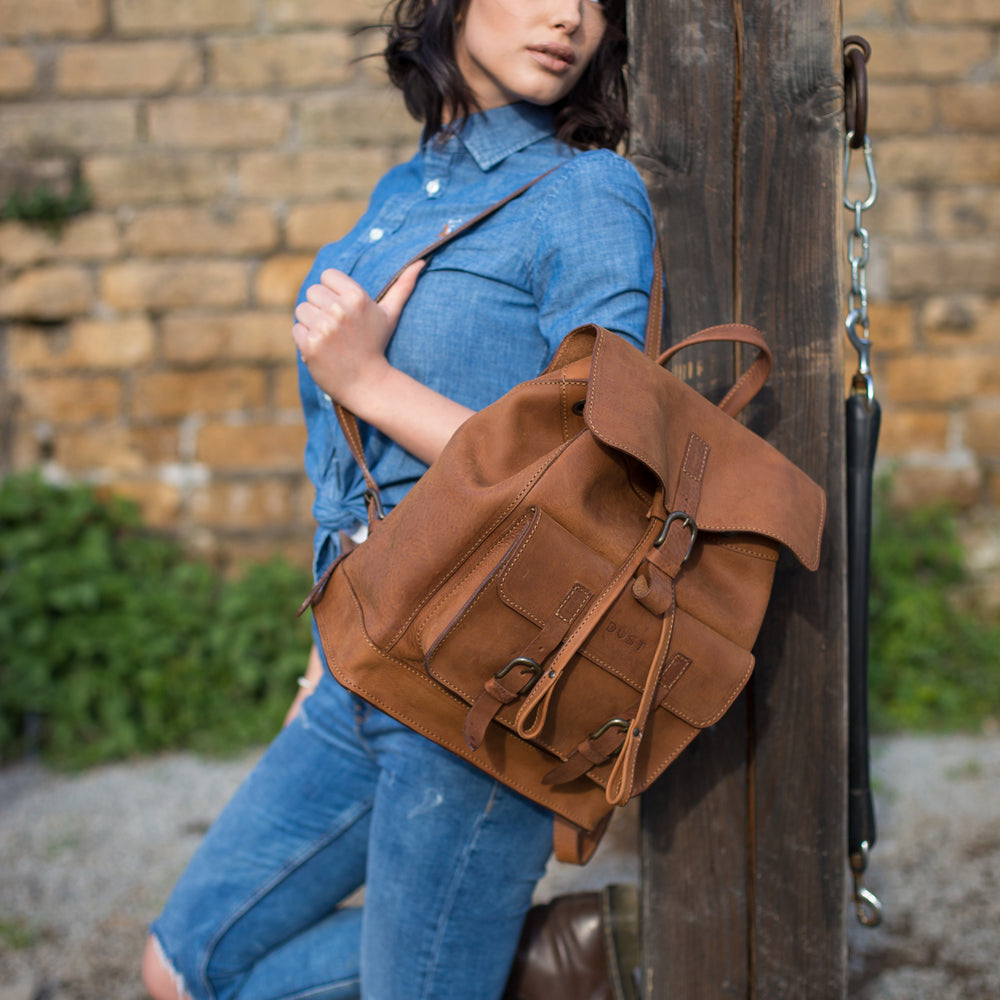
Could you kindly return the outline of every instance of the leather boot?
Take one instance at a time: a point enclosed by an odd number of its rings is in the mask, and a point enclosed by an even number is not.
[[[636,981],[639,967],[639,935],[638,892],[635,886],[615,885],[598,892],[584,892],[557,897],[548,903],[533,907],[527,916],[503,1000],[638,1000]]]

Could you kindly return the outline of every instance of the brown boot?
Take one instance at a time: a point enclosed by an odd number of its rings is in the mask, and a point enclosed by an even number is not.
[[[548,903],[533,907],[527,917],[503,1000],[637,1000],[636,979],[639,967],[639,933],[638,892],[635,886],[615,885],[598,892],[584,892],[557,897]]]

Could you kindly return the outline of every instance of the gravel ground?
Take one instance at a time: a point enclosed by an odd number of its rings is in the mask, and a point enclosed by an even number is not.
[[[252,755],[235,761],[206,761],[182,754],[95,769],[76,776],[58,775],[28,763],[0,771],[0,1000],[139,1000],[143,995],[136,969],[146,927],[215,813],[253,762]],[[896,739],[876,744],[873,762],[880,836],[872,858],[868,884],[883,900],[886,918],[880,929],[866,930],[849,920],[851,1000],[1000,1000],[1000,736]],[[635,810],[629,809],[613,828],[598,857],[584,869],[552,865],[539,896],[635,878]]]

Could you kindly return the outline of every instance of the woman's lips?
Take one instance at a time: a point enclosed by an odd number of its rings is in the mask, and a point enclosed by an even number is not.
[[[553,43],[544,43],[528,47],[529,54],[542,66],[550,71],[560,73],[568,71],[572,66],[576,58],[574,50],[569,46]]]

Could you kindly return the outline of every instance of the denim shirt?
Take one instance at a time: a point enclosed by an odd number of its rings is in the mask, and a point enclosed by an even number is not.
[[[321,249],[302,287],[299,302],[326,267],[344,271],[374,297],[404,263],[446,232],[556,165],[560,168],[483,222],[439,250],[422,271],[386,351],[390,363],[431,388],[476,411],[544,369],[567,332],[591,321],[642,345],[655,239],[652,213],[643,181],[629,162],[609,150],[577,151],[556,140],[551,111],[522,102],[471,116],[460,133],[444,142],[425,141],[413,159],[390,170],[377,184],[366,212],[347,236]],[[366,520],[363,477],[344,440],[329,399],[315,383],[299,357],[299,385],[307,431],[306,470],[315,487],[314,570],[318,575],[339,551],[338,530],[350,531]],[[366,457],[387,511],[397,504],[428,467],[377,430],[361,422]]]

